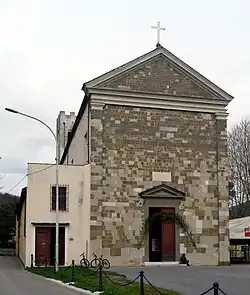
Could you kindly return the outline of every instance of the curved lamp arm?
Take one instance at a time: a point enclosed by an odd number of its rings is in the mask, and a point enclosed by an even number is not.
[[[50,126],[49,126],[44,122],[38,118],[35,117],[24,113],[18,111],[10,108],[5,108],[5,110],[12,113],[21,115],[25,117],[27,117],[36,121],[37,121],[42,124],[48,129],[49,129],[53,136],[56,141],[57,141],[57,138],[54,132],[51,128]]]
[[[46,127],[52,134],[55,140],[56,144],[56,229],[55,258],[55,271],[58,272],[59,268],[59,220],[59,172],[59,156],[58,158],[59,152],[59,146],[57,137],[53,130],[44,122],[38,118],[32,116],[18,111],[10,108],[5,108],[5,110],[12,113],[21,115],[28,118],[32,119],[40,123]]]

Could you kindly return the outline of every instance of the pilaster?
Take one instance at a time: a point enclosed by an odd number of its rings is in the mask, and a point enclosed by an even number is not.
[[[98,253],[102,248],[102,234],[103,230],[102,213],[102,201],[101,203],[103,192],[103,166],[103,139],[102,135],[103,129],[103,110],[104,104],[91,103],[90,108],[91,119],[90,120],[91,142],[91,154],[90,158],[91,166],[91,196],[90,205],[91,209],[90,218],[90,253],[96,252]]]
[[[218,199],[218,245],[219,249],[218,254],[218,261],[219,265],[227,265],[230,263],[229,246],[229,210],[228,203],[229,199],[228,186],[228,168],[227,145],[227,113],[216,113],[216,123],[217,131],[216,129],[217,137],[217,192],[216,196]]]

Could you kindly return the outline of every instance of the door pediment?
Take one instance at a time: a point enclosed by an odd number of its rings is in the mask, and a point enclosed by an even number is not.
[[[179,199],[184,199],[185,197],[185,193],[170,186],[165,184],[161,184],[161,185],[148,189],[140,193],[139,196],[144,199],[149,198],[160,198]]]

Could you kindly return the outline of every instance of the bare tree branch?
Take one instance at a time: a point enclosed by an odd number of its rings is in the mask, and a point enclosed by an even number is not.
[[[229,169],[229,183],[230,207],[233,208],[236,213],[237,217],[242,217],[246,216],[246,206],[242,205],[250,201],[250,121],[247,119],[243,119],[239,124],[235,125],[228,135],[228,147]]]

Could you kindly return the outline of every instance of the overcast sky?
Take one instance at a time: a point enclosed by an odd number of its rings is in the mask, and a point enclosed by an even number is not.
[[[174,0],[128,0],[124,1],[114,0],[97,0],[93,1],[79,0],[0,0],[0,118],[1,122],[0,135],[1,140],[0,151],[0,171],[4,177],[0,182],[4,187],[3,191],[8,192],[26,173],[26,163],[39,161],[53,162],[55,146],[51,134],[42,126],[23,117],[4,112],[4,107],[11,107],[41,118],[54,128],[57,115],[61,110],[78,112],[83,96],[81,89],[82,83],[153,49],[156,43],[156,32],[150,28],[159,20],[166,29],[161,35],[161,44],[176,55],[235,97],[229,108],[229,128],[243,117],[250,115],[248,110],[250,91],[249,85],[250,77],[250,20],[249,16],[250,0]],[[19,195],[21,188],[27,183],[24,181],[11,192]]]

